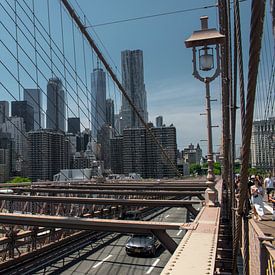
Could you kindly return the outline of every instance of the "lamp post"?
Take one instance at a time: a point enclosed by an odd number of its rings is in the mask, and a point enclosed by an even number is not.
[[[223,43],[225,36],[221,34],[215,29],[208,29],[208,16],[200,17],[201,23],[201,30],[194,32],[185,42],[186,48],[192,48],[193,52],[193,76],[203,82],[204,82],[206,94],[205,93],[206,101],[207,129],[208,141],[208,152],[207,156],[208,168],[207,180],[206,182],[208,187],[205,192],[205,200],[207,206],[215,206],[217,202],[217,191],[215,188],[215,177],[213,169],[213,152],[212,133],[211,112],[210,86],[210,82],[214,80],[220,73],[220,64],[219,45]],[[214,70],[211,76],[204,76],[199,73],[199,71],[205,72],[209,72]],[[214,53],[216,56],[216,64],[214,64]],[[199,64],[199,68],[197,68],[197,60],[198,58]],[[199,53],[197,58],[197,52]]]

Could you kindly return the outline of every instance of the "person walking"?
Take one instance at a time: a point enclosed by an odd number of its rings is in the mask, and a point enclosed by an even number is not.
[[[271,180],[271,175],[269,174],[264,180],[264,186],[266,189],[267,194],[268,198],[268,201],[270,196],[270,195],[274,188],[274,184],[272,178]]]
[[[269,202],[272,202],[273,206],[273,210],[272,221],[275,221],[275,193],[274,188],[269,195],[269,199],[268,197]]]
[[[260,221],[263,218],[264,214],[263,195],[263,191],[262,184],[258,176],[256,176],[253,187],[252,185],[251,188],[251,201],[253,206],[254,218]]]

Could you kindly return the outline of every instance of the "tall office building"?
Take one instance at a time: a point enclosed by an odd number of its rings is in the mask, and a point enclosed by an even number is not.
[[[130,98],[145,121],[148,122],[147,101],[144,79],[143,56],[143,52],[140,50],[126,50],[121,53],[122,84]],[[123,95],[122,100],[121,112],[122,120],[122,129],[129,128],[133,128],[142,126],[140,121],[129,104],[125,97]]]
[[[36,130],[42,128],[41,121],[41,113],[42,103],[41,90],[39,89],[24,89],[24,100],[28,102],[29,105],[33,107],[34,113],[34,130]]]
[[[24,119],[25,127],[26,131],[29,132],[29,131],[34,130],[34,110],[32,106],[28,104],[28,102],[24,100],[25,101],[12,101],[11,104],[11,112],[12,116],[21,117]]]
[[[113,173],[118,174],[123,174],[123,138],[122,136],[118,136],[110,139],[110,146],[111,164],[111,169]]]
[[[9,116],[9,102],[5,101],[0,101],[0,124],[4,123]]]
[[[147,132],[145,128],[128,128],[123,130],[123,137],[111,139],[111,168],[114,172],[118,172],[122,171],[126,174],[133,173],[138,173],[144,178],[153,178],[174,177],[176,174],[171,166],[164,157],[159,147],[155,142],[151,135]],[[176,127],[160,127],[158,128],[151,128],[151,130],[160,143],[172,162],[176,165],[177,148],[176,139]],[[121,160],[122,157],[123,168],[119,167]]]
[[[47,101],[46,122],[46,128],[58,131],[59,130],[64,132],[65,130],[65,97],[62,82],[59,78],[52,78],[48,80],[47,89]]]
[[[157,118],[156,116],[156,127],[162,127],[163,125],[163,117],[162,116],[158,116]]]
[[[91,122],[92,120],[92,135],[97,141],[97,135],[101,128],[106,122],[106,73],[101,68],[97,68],[95,69],[94,69],[91,75],[91,82],[92,100],[93,102],[91,111],[92,113]]]
[[[275,117],[272,117],[267,120],[263,120],[255,121],[253,123],[251,143],[251,163],[253,167],[267,171],[272,171],[275,167]]]
[[[11,138],[14,142],[14,152],[16,156],[17,167],[20,166],[19,163],[27,163],[27,142],[25,126],[24,119],[21,117],[10,117],[6,122],[2,124],[2,132],[5,133],[9,133],[11,137]],[[19,168],[16,170],[20,170]]]
[[[110,98],[106,100],[106,123],[113,128],[114,128],[115,124],[115,120],[114,107],[114,101]]]
[[[68,118],[68,128],[67,132],[70,133],[75,134],[80,133],[80,118],[76,117],[70,117],[72,118]]]
[[[60,170],[68,168],[68,148],[65,136],[62,132],[57,132],[52,130],[46,129],[42,129],[37,131],[32,131],[28,133],[29,146],[30,178],[35,181],[39,179],[42,180],[52,180],[54,175],[60,172]]]
[[[12,165],[13,155],[12,157],[13,148],[12,141],[11,137],[9,133],[2,133],[0,130],[0,181],[1,183],[7,181],[11,175]]]

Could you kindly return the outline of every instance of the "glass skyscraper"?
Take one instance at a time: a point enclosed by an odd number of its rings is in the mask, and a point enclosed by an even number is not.
[[[65,97],[62,82],[59,78],[52,78],[48,80],[47,91],[47,101],[46,122],[46,128],[49,129],[65,131]]]
[[[139,112],[145,121],[148,122],[147,99],[144,81],[143,53],[141,50],[126,50],[121,53],[122,82],[123,86],[129,96]],[[126,128],[134,128],[139,127],[142,125],[140,121],[132,109],[125,97],[123,95],[122,100],[121,114],[122,118],[122,130]]]
[[[91,113],[92,131],[92,135],[96,141],[98,133],[106,122],[106,73],[101,68],[97,68],[95,69],[94,69],[91,75],[91,81],[92,103]]]
[[[34,130],[36,130],[42,128],[41,125],[41,111],[42,105],[41,90],[39,89],[24,89],[24,100],[28,102],[29,105],[33,107],[34,113]]]

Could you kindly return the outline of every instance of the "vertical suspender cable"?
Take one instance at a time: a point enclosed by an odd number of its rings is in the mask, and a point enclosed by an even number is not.
[[[155,136],[141,115],[137,109],[137,108],[133,103],[131,99],[122,85],[115,74],[112,69],[103,56],[101,52],[90,35],[87,31],[85,27],[69,3],[68,0],[61,0],[63,4],[67,10],[70,15],[76,23],[80,30],[84,35],[90,45],[93,49],[97,55],[98,59],[101,61],[108,72],[129,104],[134,111],[137,117],[138,117],[142,124],[151,136],[154,141],[160,149],[162,154],[169,164],[173,169],[177,175],[177,176],[182,177],[181,173],[178,170],[176,166],[171,160],[167,153],[163,148],[161,144]]]
[[[20,76],[20,66],[19,55],[18,38],[18,25],[17,16],[18,18],[17,9],[17,0],[15,0],[14,2],[14,6],[15,20],[14,18],[15,26],[15,34],[16,48],[16,52],[17,70],[18,88],[18,99],[20,102],[21,98],[21,93]]]
[[[234,239],[233,248],[233,271],[236,271],[237,255],[239,248],[240,237],[242,225],[242,217],[245,213],[244,212],[244,207],[247,200],[248,187],[247,183],[249,163],[250,149],[251,137],[253,118],[255,98],[256,87],[257,83],[257,79],[260,57],[262,36],[263,32],[263,25],[265,13],[265,8],[266,0],[253,0],[251,8],[252,10],[251,16],[250,33],[249,65],[248,72],[248,77],[247,100],[245,116],[245,123],[243,131],[242,156],[241,179],[240,192],[240,196],[239,205],[237,210],[236,229],[236,234]],[[245,262],[245,270],[248,272],[249,269],[248,262]]]

